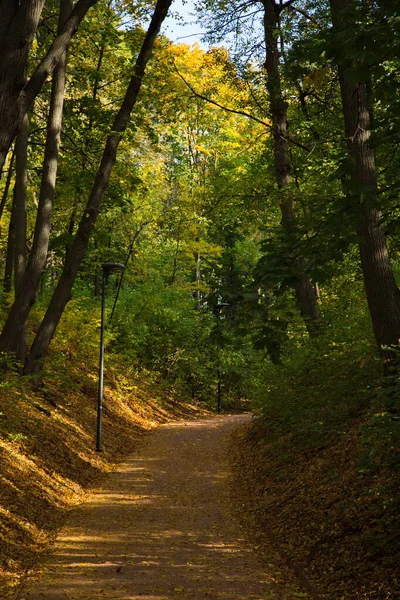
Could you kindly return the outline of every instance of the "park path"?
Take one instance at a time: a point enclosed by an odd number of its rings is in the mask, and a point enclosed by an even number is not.
[[[68,526],[61,532],[43,575],[34,586],[23,591],[19,600],[275,600],[293,598],[291,594],[283,596],[271,564],[264,570],[253,550],[244,544],[240,530],[226,509],[228,497],[224,456],[226,440],[234,429],[249,420],[249,415],[224,416],[165,424],[147,437],[140,450],[131,456],[103,481],[101,489],[94,490],[85,505],[73,513]]]

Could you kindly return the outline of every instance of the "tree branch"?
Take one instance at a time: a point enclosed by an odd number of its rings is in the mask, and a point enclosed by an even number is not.
[[[283,3],[280,7],[280,12],[281,12],[287,8],[288,8],[297,0],[287,0],[287,1]]]
[[[211,104],[227,112],[241,116],[243,116],[258,123],[262,125],[274,133],[277,133],[277,130],[270,124],[258,118],[251,114],[241,110],[229,108],[197,92],[178,70],[175,63],[174,67],[178,75],[182,80],[188,88],[194,95],[194,96]],[[298,142],[297,142],[288,136],[281,136],[284,140],[310,153],[311,149]]]
[[[78,0],[71,13],[65,23],[63,28],[50,47],[46,55],[35,70],[25,87],[23,93],[22,102],[23,108],[21,113],[27,112],[34,99],[40,91],[44,83],[56,66],[74,34],[76,33],[80,23],[88,11],[99,0]]]
[[[139,228],[135,232],[130,242],[127,256],[124,262],[124,266],[126,267],[133,253],[134,244],[145,226],[149,224],[149,221],[141,224]],[[114,315],[119,296],[122,286],[125,270],[122,270],[119,279],[117,291],[114,300],[114,302],[110,316],[108,321],[108,325],[110,325]]]

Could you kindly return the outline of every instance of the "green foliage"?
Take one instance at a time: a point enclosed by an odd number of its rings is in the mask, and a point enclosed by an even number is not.
[[[190,394],[196,397],[207,399],[207,393],[213,378],[210,368],[212,349],[208,339],[212,316],[207,312],[195,310],[196,303],[188,291],[166,286],[162,279],[154,277],[151,281],[147,281],[133,290],[125,289],[121,294],[113,326],[115,337],[112,347],[121,352],[136,364],[155,371],[167,386],[181,386]]]
[[[369,418],[372,402],[381,383],[380,361],[376,357],[370,331],[367,308],[360,284],[352,275],[339,275],[323,293],[322,310],[328,322],[329,342],[323,337],[312,342],[303,338],[299,329],[290,324],[287,333],[288,339],[282,343],[282,362],[277,365],[264,361],[254,380],[254,393],[259,411],[271,427],[271,434],[282,442],[283,447],[291,446],[311,450],[331,444],[333,438],[339,438],[350,429],[355,421]],[[336,295],[338,288],[343,292],[339,301]],[[351,266],[351,255],[346,259]]]

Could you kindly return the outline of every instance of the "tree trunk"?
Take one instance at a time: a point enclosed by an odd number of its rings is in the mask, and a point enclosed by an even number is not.
[[[27,214],[28,156],[29,122],[29,118],[26,113],[22,122],[15,145],[16,168],[12,218],[12,225],[13,233],[11,237],[13,248],[10,252],[10,259],[13,255],[14,269],[14,295],[16,296],[20,293],[22,281],[26,265],[27,247]],[[23,362],[26,353],[27,343],[27,329],[24,321],[21,325],[21,334],[18,339],[15,349],[15,355],[18,361]]]
[[[83,215],[76,235],[61,276],[35,338],[25,368],[25,373],[31,373],[39,369],[40,360],[46,355],[51,341],[65,307],[71,296],[71,291],[99,212],[103,196],[107,187],[111,171],[116,159],[117,149],[123,133],[128,125],[129,119],[139,93],[146,66],[149,60],[162,23],[166,16],[172,0],[158,0],[154,13],[136,62],[133,74],[120,109],[111,128],[112,132],[107,139],[99,168]]]
[[[4,164],[7,153],[27,111],[26,109],[21,109],[18,99],[26,83],[26,76],[29,52],[44,4],[44,0],[26,0],[22,2],[15,2],[15,0],[3,0],[0,4],[0,132],[0,174]]]
[[[5,294],[9,294],[12,289],[12,279],[14,267],[15,236],[14,212],[15,208],[15,188],[14,188],[12,201],[10,213],[10,217],[8,231],[7,247],[6,256],[4,277],[3,286],[3,290]]]
[[[20,277],[15,299],[2,330],[0,337],[0,352],[15,353],[22,343],[25,333],[29,314],[37,293],[41,276],[46,264],[47,255],[50,232],[51,218],[56,178],[63,109],[65,82],[66,56],[66,50],[60,59],[53,76],[51,96],[47,126],[47,133],[39,200],[32,248],[23,277]],[[60,31],[72,8],[72,0],[61,0],[58,29]],[[22,132],[22,128],[17,139],[18,140]],[[18,169],[18,153],[17,155],[17,171]],[[16,220],[16,227],[18,232],[18,225]]]
[[[27,221],[27,187],[28,181],[27,158],[29,131],[29,119],[26,113],[16,140],[16,167],[14,209],[15,241],[14,264],[14,280],[15,294],[17,295],[20,289],[26,265]]]
[[[2,170],[8,151],[19,130],[24,116],[28,111],[43,85],[56,66],[86,13],[98,0],[78,0],[63,28],[40,63],[27,84],[25,78],[27,68],[29,51],[36,31],[45,0],[26,0],[19,2],[12,0],[1,0],[0,5],[0,175]]]
[[[273,0],[263,0],[264,12],[264,29],[266,49],[265,69],[267,73],[267,88],[269,95],[273,129],[275,178],[278,188],[281,192],[280,208],[282,217],[281,222],[282,227],[290,239],[295,231],[296,221],[293,192],[291,188],[290,165],[287,156],[287,111],[288,105],[283,96],[279,68],[279,52],[278,48],[279,32],[279,15],[282,7]],[[315,337],[321,333],[321,318],[312,283],[304,272],[297,277],[294,286],[297,305],[304,320],[308,332],[311,337]],[[300,258],[296,258],[294,266],[296,271],[304,271],[304,261]]]
[[[14,162],[15,156],[15,146],[11,155],[5,186],[3,192],[0,203],[0,222],[2,217],[7,201],[12,179]]]
[[[400,337],[400,292],[396,284],[387,248],[385,236],[381,223],[377,190],[377,178],[374,152],[369,143],[371,117],[368,96],[367,82],[352,82],[346,69],[339,63],[339,73],[345,132],[348,152],[351,159],[352,169],[351,175],[352,187],[349,196],[354,203],[353,207],[357,217],[357,227],[360,240],[360,253],[366,294],[374,332],[378,348],[383,355],[391,359],[394,354],[388,349],[392,346],[398,346]],[[331,0],[332,18],[334,28],[350,27],[344,11],[353,4],[352,0]]]
[[[29,124],[29,118],[26,113],[23,120],[17,137],[15,146],[16,158],[16,167],[13,212],[14,240],[14,250],[13,254],[14,262],[14,282],[15,298],[21,293],[22,287],[22,282],[26,266],[27,248],[27,196],[28,174],[27,162],[28,154]],[[25,357],[27,346],[27,332],[26,319],[19,324],[20,334],[16,340],[15,349],[15,355],[18,361],[23,363]]]
[[[200,252],[196,250],[193,254],[193,256],[195,263],[194,275],[195,289],[193,293],[193,298],[197,300],[197,305],[200,306],[201,300],[201,256]],[[196,244],[199,245],[200,240],[199,236],[196,236],[195,241]]]

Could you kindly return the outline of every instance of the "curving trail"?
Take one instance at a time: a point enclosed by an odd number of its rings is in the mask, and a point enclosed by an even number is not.
[[[227,500],[226,470],[223,458],[224,444],[230,432],[249,419],[249,415],[233,415],[163,425],[149,436],[141,449],[119,466],[118,470],[108,476],[101,489],[93,492],[85,505],[73,514],[73,522],[61,532],[42,578],[29,591],[25,590],[19,598],[26,600],[273,600],[294,598],[304,594],[283,594],[276,580],[276,573],[263,569],[255,553],[242,542],[240,530],[226,511]]]

